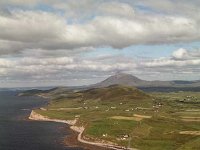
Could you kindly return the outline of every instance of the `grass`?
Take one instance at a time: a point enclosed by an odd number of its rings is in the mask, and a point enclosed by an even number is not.
[[[198,137],[194,138],[193,140],[191,140],[178,148],[177,150],[199,150],[200,146],[199,145],[200,141],[200,137]]]
[[[170,141],[166,140],[155,140],[148,139],[144,140],[140,140],[135,144],[137,144],[139,149],[146,150],[162,150],[160,149],[165,150],[173,150],[174,148],[175,142],[168,140]]]
[[[55,97],[59,97],[52,100],[46,108],[48,110],[35,110],[39,113],[48,117],[58,119],[73,119],[77,116],[79,116],[79,123],[83,124],[86,128],[84,136],[93,140],[101,140],[113,142],[125,146],[131,145],[131,147],[138,148],[142,150],[195,150],[200,148],[200,138],[198,135],[180,134],[181,131],[200,131],[200,122],[197,121],[193,122],[187,122],[180,119],[198,119],[200,116],[200,103],[193,103],[193,99],[184,104],[181,100],[187,99],[188,96],[194,98],[195,102],[200,100],[200,93],[196,92],[183,92],[161,93],[151,93],[150,96],[134,88],[133,89],[126,87],[109,87],[111,88],[95,89],[69,94],[68,97],[60,97],[58,95],[54,95]],[[58,108],[70,108],[68,109],[60,109]],[[123,137],[128,134],[128,137]]]
[[[138,117],[132,117],[118,116],[113,116],[109,118],[112,118],[110,119],[123,120],[131,120],[136,121],[140,121],[144,118]]]
[[[92,121],[88,126],[86,129],[85,134],[88,135],[93,138],[100,137],[103,139],[108,140],[114,142],[118,141],[117,140],[117,138],[119,138],[125,135],[129,135],[131,134],[133,130],[138,124],[136,121],[130,120],[123,120],[105,119],[101,119],[103,120]],[[103,137],[103,134],[108,135],[105,137]]]

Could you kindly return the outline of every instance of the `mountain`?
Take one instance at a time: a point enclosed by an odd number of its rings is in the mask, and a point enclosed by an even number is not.
[[[119,85],[135,87],[147,92],[166,92],[185,91],[194,91],[199,92],[200,90],[200,80],[194,81],[185,81],[181,80],[167,81],[148,81],[140,79],[130,74],[120,73],[109,77],[101,82],[89,86],[71,87],[59,87],[47,90],[40,90],[34,89],[25,91],[19,94],[20,96],[24,96],[37,95],[48,97],[55,97],[59,95],[60,96],[65,97],[69,95],[69,94],[77,91],[81,91],[87,89],[99,88],[108,87],[112,85]]]
[[[109,77],[103,81],[96,84],[92,85],[92,87],[106,87],[111,85],[115,85],[116,84],[129,86],[142,87],[178,87],[176,88],[185,87],[200,87],[200,80],[196,81],[162,81],[148,81],[140,79],[130,74],[120,73]]]

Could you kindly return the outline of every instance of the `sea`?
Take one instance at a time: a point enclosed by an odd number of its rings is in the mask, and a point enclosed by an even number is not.
[[[81,148],[73,148],[64,144],[64,138],[70,134],[69,129],[66,125],[61,123],[47,122],[35,121],[31,121],[27,119],[32,109],[40,107],[48,103],[48,101],[42,98],[38,97],[21,97],[17,96],[20,91],[0,91],[0,150],[84,150]]]

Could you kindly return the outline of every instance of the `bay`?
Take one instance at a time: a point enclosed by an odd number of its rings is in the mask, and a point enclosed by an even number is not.
[[[48,101],[43,99],[39,97],[20,97],[16,95],[20,92],[18,91],[0,91],[0,150],[81,150],[81,148],[77,148],[67,147],[63,142],[64,138],[69,134],[67,128],[65,124],[50,122],[31,121],[27,119],[32,109],[45,105]]]

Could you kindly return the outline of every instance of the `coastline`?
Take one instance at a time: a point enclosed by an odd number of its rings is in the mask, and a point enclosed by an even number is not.
[[[72,130],[78,133],[77,140],[78,141],[81,143],[95,146],[108,149],[117,150],[138,150],[134,148],[127,148],[116,145],[109,144],[97,142],[87,141],[82,137],[84,136],[82,136],[85,129],[84,127],[79,127],[75,125],[77,121],[77,119],[71,120],[65,120],[55,119],[51,119],[47,117],[37,113],[33,110],[32,110],[29,117],[28,116],[29,120],[40,121],[54,122],[63,123],[69,125],[71,130]]]

